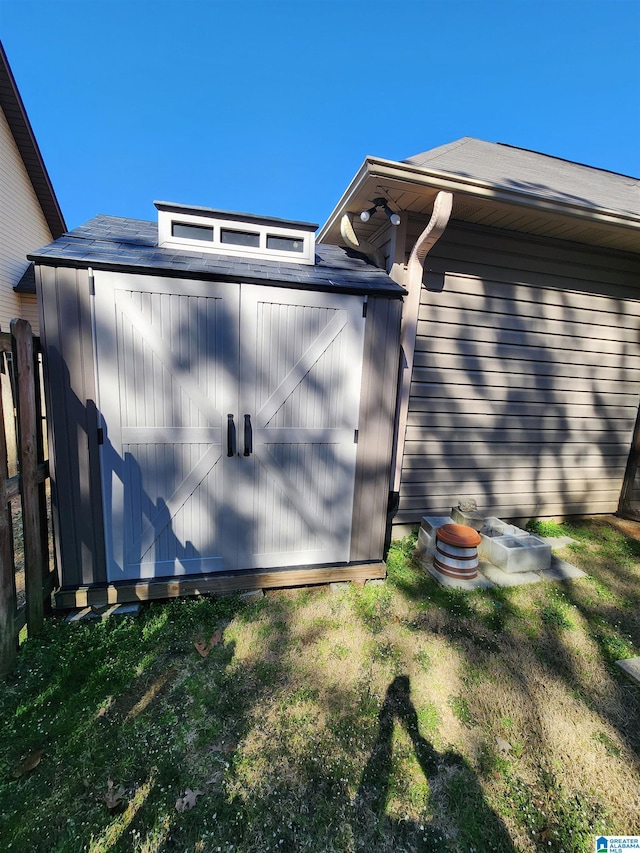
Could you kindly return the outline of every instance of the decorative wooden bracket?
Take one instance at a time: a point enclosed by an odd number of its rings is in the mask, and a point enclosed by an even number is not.
[[[346,213],[341,217],[340,228],[341,236],[345,243],[351,248],[363,254],[369,258],[373,264],[380,268],[385,269],[385,258],[381,250],[372,244],[364,240],[360,240],[357,236],[355,232],[350,214]]]
[[[453,202],[453,193],[440,190],[435,200],[432,214],[428,224],[416,242],[411,252],[403,285],[409,291],[404,303],[401,332],[402,369],[398,399],[397,420],[397,429],[394,452],[394,470],[392,491],[399,492],[403,455],[417,327],[425,260],[429,252],[442,235],[450,219]]]

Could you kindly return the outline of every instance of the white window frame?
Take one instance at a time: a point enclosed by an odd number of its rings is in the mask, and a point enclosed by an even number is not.
[[[158,209],[158,247],[193,250],[218,254],[284,261],[310,265],[315,264],[315,235],[314,231],[272,224],[268,220],[264,222],[211,216],[172,210],[164,210]],[[172,236],[173,224],[198,225],[213,229],[213,241]],[[259,235],[259,246],[244,246],[220,242],[221,230],[249,232]],[[303,245],[301,252],[286,251],[267,248],[267,236],[285,237],[301,241]]]

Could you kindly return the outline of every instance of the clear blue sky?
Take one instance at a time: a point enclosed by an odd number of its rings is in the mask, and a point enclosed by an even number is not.
[[[466,135],[496,142],[500,141],[630,175],[640,176],[640,0],[297,0],[152,0],[0,0],[0,34],[68,225],[73,228],[98,213],[155,219],[154,198],[323,223],[367,154],[398,160]]]

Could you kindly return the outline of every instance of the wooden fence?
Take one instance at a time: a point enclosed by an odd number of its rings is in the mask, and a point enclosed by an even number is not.
[[[42,631],[45,612],[50,608],[51,593],[55,586],[55,572],[50,570],[49,560],[46,484],[49,475],[44,450],[45,444],[39,348],[39,339],[34,337],[29,323],[24,320],[12,320],[10,333],[0,331],[0,366],[5,374],[1,380],[5,384],[10,378],[17,418],[17,474],[9,476],[7,435],[2,396],[0,392],[0,676],[12,670],[16,658],[19,634],[25,623],[29,637]],[[12,509],[18,500],[21,504],[24,554],[24,590],[26,603],[18,607],[16,594],[15,549],[12,525]]]

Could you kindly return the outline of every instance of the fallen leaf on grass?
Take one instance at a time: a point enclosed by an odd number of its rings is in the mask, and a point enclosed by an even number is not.
[[[13,772],[13,778],[18,779],[30,772],[38,766],[45,751],[43,748],[30,753],[27,757]]]
[[[201,640],[195,642],[194,645],[199,654],[204,658],[206,658],[211,650],[222,640],[222,634],[220,630],[217,630],[208,642]]]
[[[120,806],[125,793],[125,788],[121,785],[114,791],[114,784],[112,780],[108,780],[108,790],[104,797],[104,800],[109,810],[112,811]]]
[[[504,754],[509,754],[512,749],[511,745],[507,741],[500,737],[496,737],[496,744],[499,751]]]
[[[197,790],[194,791],[186,787],[184,796],[177,799],[175,808],[179,812],[183,812],[192,809],[196,804],[197,797],[204,795],[204,792]]]

